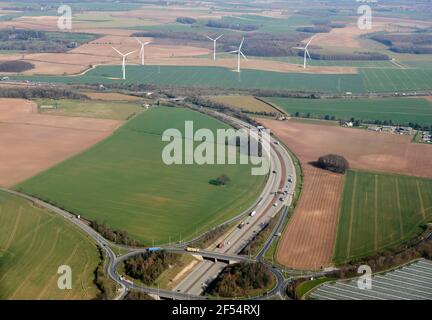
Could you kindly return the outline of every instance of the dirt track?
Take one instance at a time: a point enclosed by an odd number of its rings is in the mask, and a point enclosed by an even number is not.
[[[0,99],[0,150],[2,150],[0,158],[0,186],[10,187],[84,150],[108,136],[121,125],[120,121],[83,118],[51,116],[37,114],[37,107],[33,102],[20,99]]]
[[[327,266],[331,265],[343,180],[342,176],[329,173],[313,167],[309,163],[328,153],[334,153],[344,156],[349,162],[352,168],[426,177],[432,178],[432,168],[430,160],[432,156],[432,147],[428,145],[411,143],[412,137],[330,126],[299,123],[290,121],[260,120],[264,125],[272,130],[299,158],[302,163],[304,171],[304,189],[292,219],[281,241],[277,254],[278,261],[287,266],[300,269],[318,269],[322,266]]]

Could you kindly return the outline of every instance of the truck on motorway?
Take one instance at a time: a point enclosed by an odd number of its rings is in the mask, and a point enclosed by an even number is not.
[[[148,248],[147,249],[148,252],[154,252],[159,251],[162,249],[158,247],[150,247]]]
[[[187,246],[185,250],[188,252],[198,252],[201,250],[198,248],[188,247]]]
[[[224,241],[220,243],[217,245],[217,248],[221,249],[222,248],[225,246],[225,242]]]
[[[238,229],[242,229],[245,225],[245,222],[243,222],[238,225]]]
[[[256,212],[257,211],[252,211],[250,214],[251,217],[255,216]]]

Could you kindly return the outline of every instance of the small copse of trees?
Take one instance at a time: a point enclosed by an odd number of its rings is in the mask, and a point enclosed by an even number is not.
[[[161,274],[171,265],[175,264],[179,260],[180,256],[179,254],[167,253],[169,252],[163,251],[148,252],[132,257],[124,261],[124,269],[126,274],[132,278],[141,280],[145,285],[152,285]]]
[[[176,22],[184,24],[193,24],[197,22],[197,20],[193,18],[189,17],[178,17],[176,20]]]
[[[260,263],[247,263],[243,262],[236,264],[230,265],[226,267],[213,283],[210,284],[207,290],[211,295],[226,297],[243,297],[252,294],[260,289],[264,290],[270,287],[274,281],[272,273],[268,270],[264,264]]]
[[[222,186],[227,184],[230,180],[230,179],[227,175],[223,174],[221,175],[215,179],[211,179],[209,182],[210,184],[218,186]]]
[[[317,166],[323,169],[331,171],[337,173],[345,173],[349,168],[349,164],[347,160],[343,157],[338,155],[333,154],[329,154],[319,158],[317,162]]]
[[[18,61],[9,61],[1,62],[0,65],[0,72],[15,72],[17,73],[22,72],[33,69],[35,67],[34,64],[25,61],[21,61],[17,60]]]

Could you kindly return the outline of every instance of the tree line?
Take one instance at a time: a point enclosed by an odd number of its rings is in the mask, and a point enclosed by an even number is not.
[[[242,51],[247,55],[268,57],[287,56],[287,55],[294,56],[298,54],[297,50],[291,49],[310,35],[302,33],[274,34],[263,32],[254,32],[245,35],[239,34],[228,34],[219,39],[217,43],[218,50],[223,51],[231,51],[237,49],[243,37],[245,38],[244,46]],[[175,31],[145,31],[133,33],[131,36],[138,37],[150,37],[162,39],[167,39],[175,41],[181,40],[187,43],[198,43],[207,46],[209,42],[205,34],[195,32]]]
[[[332,60],[330,61],[338,60],[342,60],[363,61],[381,61],[390,60],[389,56],[385,54],[376,52],[366,52],[344,53],[321,53],[312,52],[310,55],[312,59],[319,60]],[[299,54],[302,55],[301,51]]]
[[[395,122],[392,120],[369,120],[365,121],[360,119],[355,119],[354,117],[348,118],[349,117],[343,118],[336,118],[336,116],[328,114],[324,115],[316,115],[309,112],[306,113],[297,111],[293,113],[293,116],[299,118],[311,118],[323,120],[328,120],[333,121],[338,120],[341,126],[345,122],[349,121],[352,122],[354,127],[358,127],[365,123],[368,124],[374,124],[380,126],[380,125],[385,126],[407,126],[412,128],[416,130],[432,131],[432,124],[418,124],[420,123],[410,121],[406,122]]]
[[[390,33],[382,34],[382,33],[374,35],[370,38],[385,45],[389,47],[389,50],[399,53],[420,54],[432,54],[432,34],[429,34],[421,32],[415,32],[413,33],[405,34],[393,33],[395,34]]]
[[[230,22],[215,20],[209,20],[206,24],[207,27],[214,28],[232,29],[233,30],[249,32],[250,31],[254,31],[259,29],[259,25],[250,24],[230,23]]]
[[[57,88],[37,87],[28,87],[24,88],[3,88],[0,91],[0,98],[11,98],[34,99],[52,99],[56,100],[61,99],[88,99],[87,96],[68,89]]]
[[[105,259],[105,255],[102,249],[98,247],[100,257],[100,261],[94,272],[94,283],[99,291],[96,298],[98,300],[110,300],[115,296],[116,292],[116,286],[114,282],[106,276],[104,269]]]
[[[85,42],[77,37],[77,40],[71,40],[66,37],[63,39],[54,33],[54,37],[52,32],[47,32],[35,30],[23,29],[10,28],[0,30],[0,50],[7,50],[31,52],[52,52],[56,53],[65,52],[78,46],[78,44]]]
[[[130,246],[135,247],[139,246],[140,244],[137,240],[131,239],[126,231],[114,230],[109,227],[106,223],[95,220],[96,221],[91,221],[90,225],[93,229],[99,233],[105,238],[117,244]]]

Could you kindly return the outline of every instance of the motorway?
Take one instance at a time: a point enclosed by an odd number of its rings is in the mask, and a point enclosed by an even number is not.
[[[214,252],[231,255],[238,255],[242,250],[280,210],[292,203],[296,181],[295,172],[295,168],[291,158],[283,146],[281,146],[277,140],[271,138],[270,163],[270,175],[266,185],[260,197],[260,201],[257,205],[254,210],[256,212],[254,216],[249,216],[243,220],[243,227],[232,230],[223,241],[223,248],[218,248],[216,243],[212,244],[207,250],[213,249]],[[205,290],[206,286],[214,280],[226,265],[221,262],[203,261],[190,271],[188,276],[179,284],[175,288],[175,292],[190,294],[198,296]],[[225,115],[221,116],[243,128],[252,129],[252,126],[239,120]],[[277,194],[279,190],[288,192],[286,195]],[[277,279],[279,284],[281,279]],[[278,200],[282,197],[283,201]]]
[[[109,260],[105,270],[107,275],[120,286],[116,299],[122,299],[128,290],[134,289],[163,298],[180,300],[205,299],[201,294],[204,287],[218,275],[226,265],[226,262],[253,261],[257,260],[238,255],[241,251],[266,224],[282,209],[290,205],[293,199],[293,192],[296,184],[295,167],[287,151],[272,137],[271,144],[269,178],[258,203],[254,207],[255,215],[245,217],[243,228],[235,228],[225,237],[223,248],[217,248],[215,244],[194,254],[204,258],[175,289],[174,291],[164,290],[157,288],[138,286],[126,280],[117,273],[117,267],[119,263],[132,256],[145,252],[143,248],[138,249],[114,245],[89,226],[87,222],[79,219],[73,214],[34,197],[12,190],[0,188],[2,191],[10,193],[28,200],[61,216],[78,227],[91,237],[102,249]],[[276,278],[278,284],[267,294],[271,295],[278,294],[282,296],[286,282],[280,271],[269,266]],[[230,122],[234,122],[245,128],[251,128],[251,126],[237,119],[218,113],[219,116],[229,118]],[[119,247],[130,251],[123,255],[117,256],[111,247]],[[276,231],[280,230],[286,215],[285,209],[276,228],[271,237],[274,238]],[[165,250],[176,253],[185,253],[184,249],[177,247],[164,247]],[[278,194],[279,190],[288,191],[285,195]],[[270,239],[264,244],[268,248],[271,243]],[[258,257],[258,261],[262,259],[263,250]],[[278,199],[284,197],[283,202]]]

